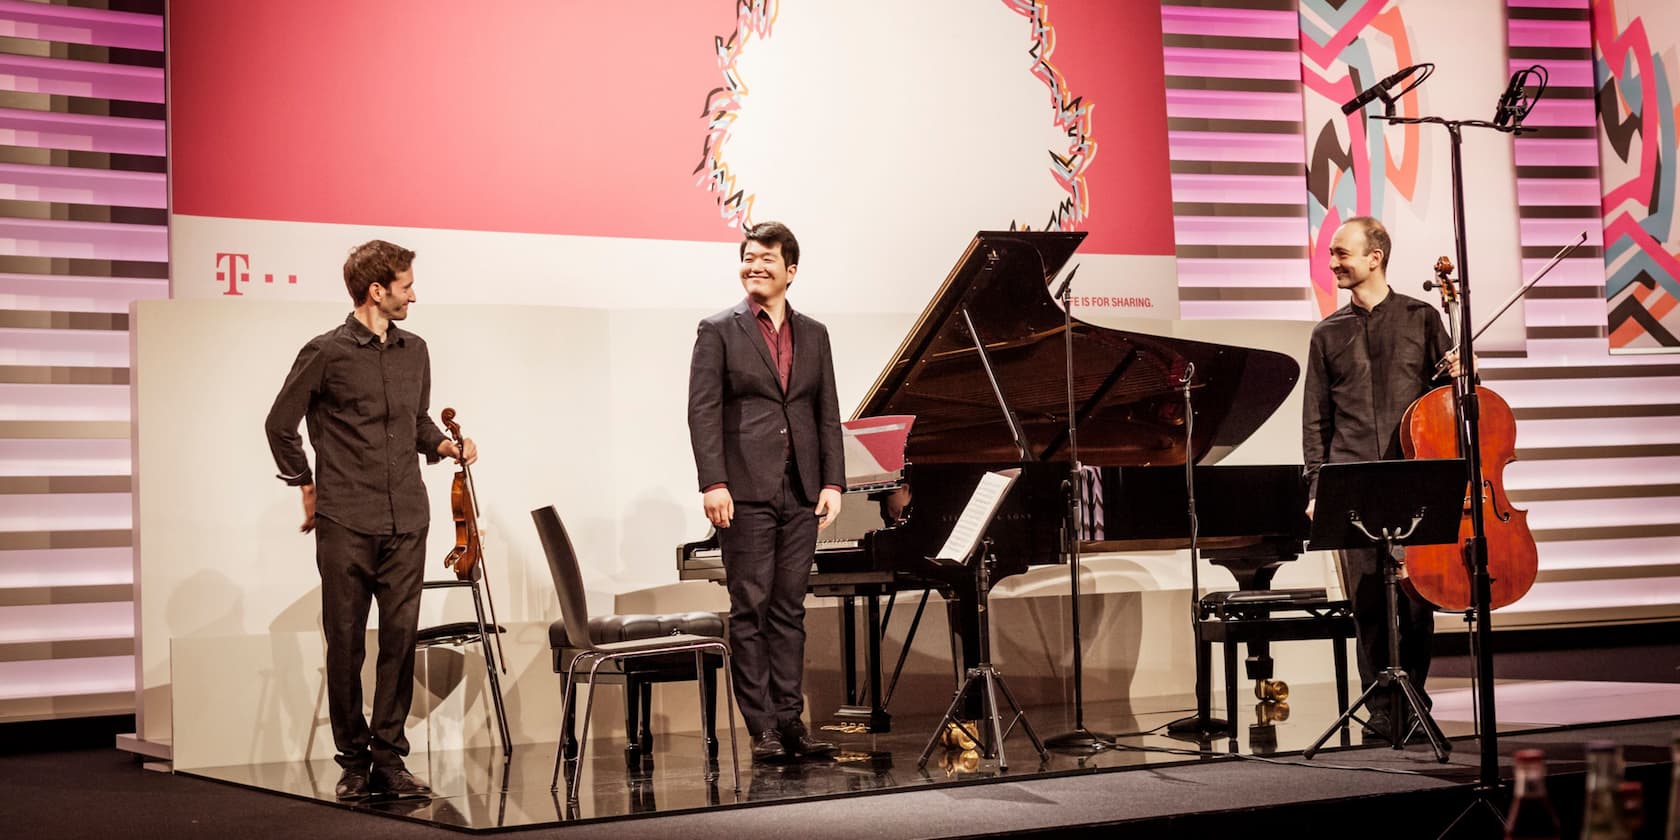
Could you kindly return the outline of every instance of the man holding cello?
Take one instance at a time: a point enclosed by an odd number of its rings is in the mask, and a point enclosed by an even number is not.
[[[1314,515],[1318,469],[1326,463],[1401,459],[1401,417],[1416,399],[1459,374],[1457,356],[1441,317],[1429,304],[1392,290],[1386,278],[1392,242],[1384,225],[1372,217],[1353,217],[1336,229],[1329,246],[1330,266],[1339,288],[1351,291],[1351,301],[1321,321],[1312,332],[1308,354],[1303,411],[1303,451],[1309,484],[1307,516]],[[1370,687],[1388,664],[1386,601],[1382,548],[1340,551],[1344,583],[1356,620],[1358,670],[1364,687]],[[1408,595],[1398,606],[1400,664],[1425,700],[1424,684],[1430,664],[1434,607]],[[1389,731],[1390,696],[1373,695],[1367,733]],[[1451,358],[1451,369],[1437,374],[1437,364],[1444,357]]]
[[[446,437],[428,415],[431,382],[428,347],[418,336],[397,327],[414,301],[413,251],[376,239],[352,249],[342,271],[354,308],[341,325],[305,343],[271,408],[264,427],[282,480],[301,489],[304,518],[300,531],[315,533],[317,565],[321,579],[329,714],[341,775],[334,792],[341,801],[382,794],[405,798],[429,796],[431,790],[404,767],[409,744],[403,729],[412,699],[416,636],[430,508],[416,454],[433,464],[446,457],[470,464],[477,459],[476,445],[465,437],[460,445]],[[361,676],[370,603],[377,598],[379,610],[378,656],[371,728],[363,713]],[[313,473],[296,429],[305,418],[317,463]]]

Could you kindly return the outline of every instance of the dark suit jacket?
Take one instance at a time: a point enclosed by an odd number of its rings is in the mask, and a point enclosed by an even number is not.
[[[726,482],[735,501],[769,502],[780,487],[785,452],[795,459],[806,500],[815,501],[823,485],[845,486],[841,430],[830,344],[826,326],[787,307],[787,316],[793,328],[793,365],[784,394],[769,349],[746,299],[734,307],[700,321],[691,363],[688,418],[700,489]]]

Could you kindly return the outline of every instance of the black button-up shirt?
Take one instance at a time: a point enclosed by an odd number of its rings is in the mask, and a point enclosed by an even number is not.
[[[357,532],[368,534],[414,533],[429,525],[429,503],[415,454],[425,455],[429,464],[441,460],[436,450],[446,437],[428,415],[431,382],[428,348],[422,339],[391,324],[384,343],[351,314],[342,325],[309,341],[301,350],[268,415],[264,428],[282,480],[292,486],[317,485],[316,514]],[[306,419],[309,438],[316,454],[316,475],[312,473],[297,430],[300,419]]]
[[[1389,296],[1368,311],[1351,302],[1321,321],[1312,332],[1308,354],[1303,411],[1303,453],[1310,484],[1310,497],[1316,497],[1317,471],[1325,463],[1400,459],[1400,418],[1412,402],[1436,386],[1450,382],[1450,376],[1434,377],[1434,367],[1453,347],[1441,317],[1429,304],[1391,290]]]

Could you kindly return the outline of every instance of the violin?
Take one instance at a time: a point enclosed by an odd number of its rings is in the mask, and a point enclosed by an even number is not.
[[[1482,484],[1473,494],[1467,484],[1457,543],[1447,545],[1406,546],[1404,587],[1415,597],[1443,611],[1464,611],[1473,607],[1472,562],[1464,544],[1473,537],[1473,505],[1481,505],[1491,587],[1490,610],[1506,606],[1521,598],[1531,588],[1537,573],[1537,547],[1527,524],[1527,512],[1512,506],[1503,488],[1503,466],[1515,460],[1515,419],[1507,402],[1491,389],[1475,385],[1479,411],[1478,422]],[[1406,458],[1460,458],[1467,428],[1459,416],[1459,401],[1453,384],[1433,389],[1408,406],[1401,419],[1401,447]],[[1443,255],[1434,266],[1436,280],[1424,288],[1438,287],[1457,347],[1459,295],[1451,261]]]
[[[444,565],[455,573],[458,580],[467,582],[482,581],[491,616],[491,627],[499,628],[488,578],[484,571],[482,540],[478,523],[479,511],[476,492],[469,467],[463,458],[458,461],[460,469],[454,475],[450,494],[452,515],[455,525],[455,544],[444,560]],[[441,414],[442,423],[456,445],[458,452],[465,452],[464,437],[459,424],[455,420],[457,413],[452,407],[446,407]],[[501,649],[501,635],[499,631],[494,633],[502,670],[506,673],[506,660]]]

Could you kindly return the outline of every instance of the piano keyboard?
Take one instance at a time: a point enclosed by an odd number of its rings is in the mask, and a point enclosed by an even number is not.
[[[720,581],[724,578],[720,547],[694,548],[682,561],[679,570],[679,579],[707,579]],[[861,540],[853,539],[842,540],[820,540],[817,545],[816,553],[819,558],[825,554],[857,551],[861,545]],[[818,574],[819,564],[813,564],[812,575]]]
[[[691,552],[685,565],[689,569],[722,568],[721,549],[716,547],[698,549]],[[816,550],[818,555],[829,552],[857,550],[861,544],[861,540],[852,539],[848,540],[819,540]]]

